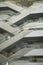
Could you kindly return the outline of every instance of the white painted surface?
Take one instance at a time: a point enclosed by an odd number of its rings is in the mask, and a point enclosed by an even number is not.
[[[0,7],[6,7],[6,4],[4,2],[0,2]]]
[[[25,37],[43,37],[43,30],[39,30],[37,31],[38,30],[31,32],[31,33],[26,35]]]
[[[9,1],[5,1],[5,4],[12,9],[13,9],[20,12],[20,11],[24,9],[24,8],[21,7],[16,5],[16,3],[13,3]]]
[[[32,49],[32,50],[24,55],[25,56],[43,56],[43,49]]]

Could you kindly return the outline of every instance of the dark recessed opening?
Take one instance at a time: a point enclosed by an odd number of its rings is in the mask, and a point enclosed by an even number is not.
[[[15,22],[17,23],[12,24],[13,28],[16,24],[16,26],[19,26],[27,22],[28,23],[40,21],[40,20],[38,19],[43,18],[43,13],[34,13],[36,14],[31,14],[23,18],[19,21]],[[42,22],[43,22],[43,21],[42,20]]]
[[[43,56],[33,56],[25,57],[27,56],[23,57],[25,56],[22,57],[17,59],[17,60],[24,61],[35,62],[43,62]]]
[[[19,12],[8,7],[0,7],[0,11],[10,10],[16,13],[20,13]]]
[[[0,7],[0,21],[3,21],[8,22],[8,19],[10,19],[10,17],[15,16],[21,14],[19,12],[8,7]]]

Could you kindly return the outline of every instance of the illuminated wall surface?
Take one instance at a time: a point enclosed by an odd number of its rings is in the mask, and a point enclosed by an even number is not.
[[[0,55],[0,63],[5,63],[4,65],[9,65],[7,64],[11,65],[43,65],[43,63],[39,64],[38,64],[39,62],[43,62],[43,51],[42,53],[43,49],[43,3],[42,2],[40,3],[41,2],[37,3],[36,4],[36,1],[34,5],[33,2],[33,0],[30,2],[29,0],[29,2],[26,0],[13,0],[16,1],[18,3],[23,4],[21,5],[28,6],[32,4],[33,4],[33,6],[33,8],[30,7],[31,15],[29,12],[29,8],[27,7],[27,8],[23,7],[25,8],[20,7],[16,4],[13,3],[13,7],[14,6],[12,9],[12,5],[7,7],[4,7],[4,12],[2,8],[0,10],[0,52],[1,50]],[[4,1],[5,0],[0,0],[0,1]],[[11,4],[10,1],[9,3]],[[34,63],[35,61],[36,63]],[[8,2],[7,3],[8,5]],[[13,9],[15,10],[12,10]],[[28,9],[28,12],[27,10]],[[1,65],[3,64],[0,64]]]

